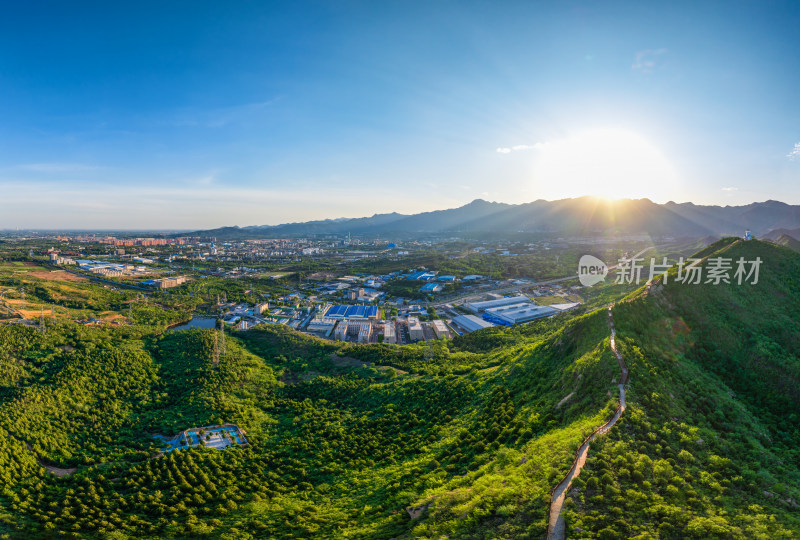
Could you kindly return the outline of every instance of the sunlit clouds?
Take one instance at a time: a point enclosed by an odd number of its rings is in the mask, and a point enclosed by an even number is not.
[[[799,156],[800,158],[800,142],[796,143],[795,143],[794,147],[791,152],[788,153],[787,156],[790,160],[796,160]]]

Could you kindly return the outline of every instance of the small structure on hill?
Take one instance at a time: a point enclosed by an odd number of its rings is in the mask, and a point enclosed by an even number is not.
[[[249,444],[243,431],[236,424],[226,424],[207,426],[187,429],[175,436],[170,438],[159,435],[154,437],[166,443],[166,447],[162,450],[166,453],[173,450],[200,446],[204,446],[209,448],[222,449],[235,445],[241,446]]]

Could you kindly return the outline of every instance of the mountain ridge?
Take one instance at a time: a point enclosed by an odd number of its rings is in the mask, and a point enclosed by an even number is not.
[[[390,235],[401,237],[416,234],[445,234],[526,233],[581,235],[645,234],[656,237],[693,237],[741,235],[749,228],[755,236],[767,235],[775,229],[794,230],[800,228],[800,206],[772,200],[737,206],[698,205],[692,202],[678,203],[670,201],[661,205],[646,198],[612,200],[589,196],[548,201],[540,199],[526,203],[512,204],[476,199],[460,207],[409,214],[394,212],[355,218],[343,218],[284,223],[276,225],[228,226],[192,232],[187,235],[213,236],[223,240],[275,237],[354,234],[363,236]]]

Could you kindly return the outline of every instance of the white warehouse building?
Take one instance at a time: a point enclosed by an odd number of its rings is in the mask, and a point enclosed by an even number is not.
[[[540,306],[530,303],[528,304],[520,304],[500,307],[489,309],[484,312],[484,316],[490,320],[495,319],[501,324],[511,325],[522,324],[540,318],[549,316],[559,312],[559,311],[548,306]]]
[[[495,326],[493,323],[484,320],[474,315],[460,315],[452,319],[453,323],[468,333],[471,332]]]
[[[489,309],[518,304],[531,303],[531,301],[528,297],[521,295],[516,296],[490,300],[466,303],[466,307],[476,313],[481,313]]]

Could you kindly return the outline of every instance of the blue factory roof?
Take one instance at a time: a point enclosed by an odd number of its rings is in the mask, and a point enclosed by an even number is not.
[[[334,316],[344,316],[347,310],[348,306],[342,305],[335,305],[327,311],[325,315],[329,317]]]
[[[363,318],[365,315],[365,306],[348,306],[345,315],[346,318]]]

